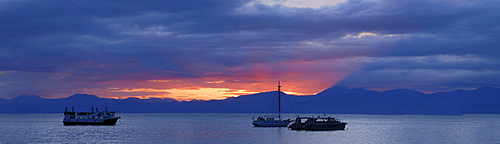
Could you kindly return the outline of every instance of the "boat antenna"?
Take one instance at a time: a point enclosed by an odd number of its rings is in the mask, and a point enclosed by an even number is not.
[[[280,101],[281,103],[280,99],[280,95],[281,91],[280,93],[281,84],[280,86],[280,81],[278,81],[278,120],[281,120],[280,114],[281,112],[281,110]]]
[[[92,111],[92,113],[94,113],[94,109],[95,108],[91,107]]]

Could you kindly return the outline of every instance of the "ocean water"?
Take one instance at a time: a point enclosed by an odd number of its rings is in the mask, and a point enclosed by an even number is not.
[[[260,114],[220,113],[117,113],[121,118],[115,126],[65,126],[61,123],[63,118],[62,114],[0,114],[0,143],[500,143],[500,115],[461,115],[457,116],[427,115],[331,115],[348,123],[346,130],[334,131],[296,131],[285,128],[258,128],[251,125],[252,117],[256,117]],[[284,114],[285,118],[294,118],[294,114]],[[303,116],[312,116],[312,114],[299,114]]]

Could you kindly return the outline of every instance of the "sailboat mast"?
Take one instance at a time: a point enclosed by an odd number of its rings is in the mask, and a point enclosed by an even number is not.
[[[281,103],[280,99],[280,95],[281,91],[280,93],[281,84],[280,86],[280,81],[278,81],[278,120],[281,120],[280,114],[281,112],[281,110],[280,101]]]

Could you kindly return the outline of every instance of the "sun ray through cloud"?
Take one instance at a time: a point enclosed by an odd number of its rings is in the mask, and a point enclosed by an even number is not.
[[[284,91],[290,94],[313,95],[333,86],[342,85],[349,87],[383,90],[406,88],[427,92],[458,89],[472,89],[485,86],[500,87],[500,82],[494,80],[500,75],[500,63],[498,50],[500,31],[498,13],[499,2],[490,0],[470,1],[435,0],[407,1],[383,0],[269,0],[223,1],[200,0],[192,1],[149,1],[145,2],[123,1],[119,3],[111,1],[67,1],[5,0],[0,2],[0,90],[0,98],[10,99],[20,95],[38,95],[49,98],[61,98],[77,93],[87,93],[106,98],[146,98],[160,97],[183,101],[220,99],[275,90],[275,81],[282,81]]]

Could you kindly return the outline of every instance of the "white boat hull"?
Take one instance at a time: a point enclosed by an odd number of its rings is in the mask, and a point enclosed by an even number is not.
[[[252,124],[256,127],[288,127],[286,126],[292,122],[293,121],[254,121]]]

